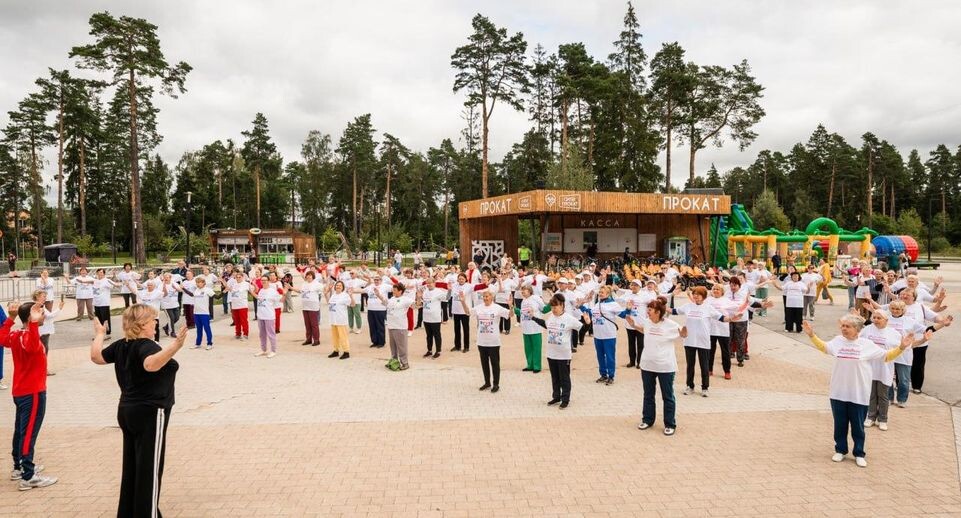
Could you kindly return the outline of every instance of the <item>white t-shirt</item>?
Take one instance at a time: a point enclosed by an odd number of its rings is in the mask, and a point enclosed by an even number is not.
[[[177,284],[174,280],[170,282],[162,284],[156,288],[162,292],[161,309],[173,309],[179,307]]]
[[[280,294],[274,289],[268,286],[259,290],[256,297],[256,315],[258,320],[271,321],[276,320],[275,312],[276,302],[280,300]]]
[[[138,281],[140,278],[139,274],[131,270],[132,271],[122,271],[117,274],[117,278],[121,285],[120,293],[125,294],[133,293],[130,287],[130,283]]]
[[[923,334],[926,329],[925,325],[914,318],[905,314],[900,317],[894,317],[893,315],[889,317],[887,327],[891,328],[898,332],[902,337],[909,333],[913,334],[916,340],[923,339]],[[910,366],[913,364],[913,348],[908,348],[899,356],[895,358],[894,363]]]
[[[547,339],[546,356],[548,359],[563,360],[572,360],[571,331],[578,331],[583,325],[582,321],[572,317],[564,312],[560,317],[551,313],[546,316],[545,321],[547,332]]]
[[[677,371],[677,363],[675,351],[675,342],[680,336],[680,325],[672,320],[664,318],[656,324],[646,319],[643,324],[643,330],[645,335],[644,344],[644,350],[640,360],[640,368],[644,371],[662,373],[672,373]]]
[[[332,292],[328,300],[329,311],[330,315],[330,322],[333,327],[333,325],[348,326],[348,309],[350,305],[350,297],[346,292],[336,293]]]
[[[883,350],[887,351],[899,346],[902,337],[898,331],[888,326],[883,329],[879,329],[872,323],[862,329],[859,335],[860,338],[866,338]],[[873,375],[872,380],[880,381],[886,385],[890,385],[894,376],[894,364],[891,362],[884,362],[882,357],[871,362]]]
[[[812,297],[816,295],[816,289],[818,283],[822,282],[822,278],[819,274],[815,273],[805,273],[801,275],[801,282],[805,284],[808,290],[805,292],[805,296]]]
[[[684,340],[684,346],[705,349],[710,349],[711,320],[720,320],[724,315],[713,306],[705,302],[700,305],[690,302],[674,310],[677,314],[686,316],[685,326],[687,329],[687,336]]]
[[[72,281],[72,284],[76,287],[75,294],[75,298],[78,300],[85,300],[93,298],[93,284],[94,278],[87,275],[75,277]]]
[[[407,310],[414,304],[414,298],[410,296],[406,292],[400,297],[393,297],[388,300],[386,305],[387,309],[387,314],[386,319],[387,329],[404,330],[408,330],[407,315]]]
[[[187,291],[192,292],[196,291],[196,283],[193,279],[181,281],[181,288]],[[185,293],[185,295],[182,299],[184,305],[194,305],[193,297],[190,296]]]
[[[474,309],[474,313],[477,319],[477,329],[478,333],[476,343],[478,346],[493,347],[501,346],[499,330],[500,319],[510,317],[509,310],[493,303],[489,306],[482,304],[477,305]]]
[[[36,288],[39,290],[43,290],[46,294],[46,301],[53,301],[55,297],[55,285],[54,280],[48,277],[46,281],[43,280],[43,278],[37,278],[36,283]]]
[[[93,285],[93,303],[95,307],[110,307],[111,289],[115,284],[109,279],[103,278],[105,279],[97,279]]]
[[[138,294],[138,301],[148,305],[159,311],[160,309],[160,302],[162,298],[162,294],[159,288],[153,288],[153,290],[143,289]]]
[[[832,374],[829,395],[831,399],[865,405],[869,404],[870,392],[873,375],[872,362],[877,359],[883,359],[886,352],[866,338],[859,338],[855,340],[848,340],[841,336],[837,336],[827,343],[826,352],[836,358]]]
[[[533,295],[522,300],[520,308],[520,321],[522,333],[528,335],[541,333],[541,328],[533,319],[534,316],[541,317],[544,306],[543,298],[540,296]]]
[[[595,339],[605,339],[616,338],[618,330],[616,320],[623,309],[617,302],[611,300],[592,304],[588,308],[591,315],[593,330],[593,335]]]
[[[324,288],[323,284],[315,278],[315,279],[309,282],[305,282],[300,288],[301,292],[302,310],[305,311],[320,311],[320,295]]]
[[[475,285],[467,283],[463,284],[455,283],[450,287],[452,298],[452,305],[451,307],[453,315],[462,315],[466,314],[465,308],[462,305],[460,298],[461,293],[465,293],[465,299],[469,305],[470,304],[471,296],[475,289]]]
[[[786,298],[785,303],[785,307],[792,308],[803,308],[804,304],[803,298],[807,292],[807,287],[804,282],[787,280],[782,285],[782,292]]]
[[[227,284],[229,295],[229,299],[231,310],[243,309],[248,308],[248,295],[250,288],[250,284],[246,281],[237,282],[236,279],[231,279]]]
[[[184,301],[185,305],[188,299],[192,299],[191,302],[194,306],[194,315],[209,315],[209,300],[214,297],[214,290],[205,286],[203,289],[197,288],[192,289],[193,297],[185,296]]]
[[[390,284],[382,281],[380,285],[374,283],[365,288],[368,295],[366,311],[386,311],[387,308],[377,295],[377,291],[385,299],[387,299],[392,289]]]
[[[712,306],[719,313],[729,316],[736,312],[737,308],[741,306],[741,302],[734,300],[725,296],[720,297],[708,296],[706,303]],[[730,337],[730,324],[718,319],[711,321],[710,336],[725,337]]]
[[[428,323],[439,323],[443,320],[441,304],[448,298],[448,290],[435,287],[432,289],[426,289],[422,292],[423,312],[423,322]]]
[[[509,304],[512,297],[512,293],[517,287],[517,282],[511,279],[506,279],[492,286],[495,296],[495,302],[501,304]]]
[[[60,309],[55,309],[51,311],[44,308],[45,319],[43,325],[39,326],[38,332],[42,336],[55,334],[55,319],[61,311]]]

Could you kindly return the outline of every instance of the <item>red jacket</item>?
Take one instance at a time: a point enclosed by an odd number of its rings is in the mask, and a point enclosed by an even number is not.
[[[0,328],[0,343],[3,347],[10,348],[13,356],[14,376],[12,391],[12,397],[18,397],[46,391],[47,359],[43,346],[40,340],[38,323],[30,322],[26,330],[21,329],[10,331],[14,323],[14,318],[8,318]]]

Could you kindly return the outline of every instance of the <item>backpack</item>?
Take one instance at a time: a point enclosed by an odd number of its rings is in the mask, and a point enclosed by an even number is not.
[[[401,366],[401,364],[398,359],[394,358],[390,359],[386,366],[386,367],[392,371],[399,371]]]

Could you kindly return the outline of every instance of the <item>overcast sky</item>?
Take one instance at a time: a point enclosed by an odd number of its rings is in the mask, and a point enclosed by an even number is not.
[[[195,68],[186,81],[188,92],[178,99],[156,98],[163,141],[158,152],[172,164],[184,153],[220,138],[239,140],[257,112],[264,112],[284,160],[297,160],[306,132],[316,129],[338,138],[351,118],[370,112],[377,131],[391,133],[421,152],[459,134],[463,96],[452,93],[451,52],[467,40],[472,16],[479,10],[499,26],[524,33],[531,49],[539,42],[552,52],[562,43],[583,41],[594,58],[606,58],[621,28],[626,2],[615,0],[366,1],[122,1],[0,0],[0,125],[48,67],[67,68],[70,47],[91,41],[87,19],[96,11],[142,17],[158,25],[163,49],[170,62],[185,60]],[[857,144],[862,133],[871,131],[907,152],[917,147],[924,156],[938,144],[961,145],[961,1],[701,1],[670,2],[634,1],[649,58],[665,42],[678,41],[696,63],[730,65],[746,57],[766,92],[762,104],[768,115],[757,125],[758,140],[743,153],[733,145],[699,151],[697,169],[702,175],[713,161],[722,172],[734,166],[750,164],[760,149],[788,151],[795,142],[805,141],[819,122]],[[495,110],[491,128],[491,160],[498,160],[529,127],[526,116],[501,106]],[[683,184],[687,169],[686,153],[675,161],[674,183]],[[47,166],[48,179],[56,165]]]

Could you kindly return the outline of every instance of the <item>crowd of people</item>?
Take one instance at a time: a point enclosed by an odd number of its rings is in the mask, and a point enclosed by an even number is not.
[[[329,345],[329,359],[350,360],[351,336],[366,333],[371,348],[391,347],[386,369],[405,372],[411,365],[410,337],[423,328],[424,361],[438,360],[444,352],[468,353],[476,345],[484,379],[479,391],[501,391],[501,339],[519,326],[525,354],[524,372],[541,373],[545,356],[550,375],[550,406],[569,407],[572,402],[571,363],[589,335],[593,342],[599,385],[613,385],[620,369],[640,369],[644,397],[639,428],[646,431],[657,423],[656,396],[660,386],[664,435],[673,436],[678,428],[673,380],[680,369],[674,344],[681,344],[685,363],[683,395],[709,396],[718,356],[725,381],[750,360],[748,345],[752,320],[776,304],[766,294],[768,286],[781,290],[785,331],[808,333],[815,348],[837,358],[829,391],[835,424],[835,461],[842,461],[848,452],[847,434],[852,435],[857,465],[866,466],[864,443],[866,426],[888,430],[888,404],[906,406],[909,392],[921,392],[925,353],[933,332],[953,322],[944,312],[945,291],[939,278],[929,287],[911,271],[877,270],[868,261],[856,262],[843,275],[850,292],[850,312],[839,321],[839,336],[825,342],[810,328],[820,296],[833,305],[829,288],[831,269],[817,264],[771,271],[763,261],[740,260],[730,268],[692,271],[670,263],[625,266],[621,272],[591,262],[580,270],[549,271],[503,258],[498,268],[479,267],[476,263],[429,265],[421,260],[408,269],[396,257],[389,267],[348,266],[338,261],[308,261],[292,271],[276,266],[227,264],[216,272],[206,265],[194,270],[182,262],[170,270],[137,272],[129,263],[108,277],[102,268],[67,277],[76,298],[76,318],[95,321],[91,358],[97,364],[114,364],[122,395],[118,417],[124,436],[124,467],[120,509],[155,509],[163,461],[163,443],[172,405],[177,353],[193,334],[193,348],[211,350],[216,340],[210,325],[219,312],[230,320],[235,341],[248,341],[253,319],[259,344],[253,356],[269,359],[279,354],[277,339],[285,313],[293,313],[297,296],[305,329],[302,347]],[[40,475],[41,467],[33,464],[33,449],[44,411],[47,348],[55,319],[65,304],[46,271],[38,279],[32,302],[12,305],[0,331],[0,342],[14,351],[14,399],[18,405],[13,470],[23,490],[53,484],[57,479]],[[111,334],[110,296],[116,288],[124,300],[123,338],[104,346]],[[629,363],[619,366],[615,361],[621,326],[625,328]],[[705,282],[687,288],[686,300],[678,299],[682,276],[695,274]],[[441,328],[450,323],[454,342],[445,347]],[[330,335],[320,335],[325,313]],[[19,316],[23,328],[13,332],[14,316]],[[172,340],[161,345],[161,332]]]

